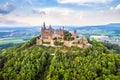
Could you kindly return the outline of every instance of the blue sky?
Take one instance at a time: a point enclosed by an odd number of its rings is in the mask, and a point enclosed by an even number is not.
[[[99,25],[113,23],[120,23],[120,0],[0,0],[0,25],[3,26],[30,26],[43,25],[41,24],[45,21],[47,24],[56,25],[69,25],[78,26],[95,25]]]

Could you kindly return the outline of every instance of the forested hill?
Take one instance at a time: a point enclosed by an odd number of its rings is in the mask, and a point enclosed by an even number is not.
[[[102,43],[94,41],[91,42],[92,46],[84,49],[81,49],[77,47],[65,47],[65,46],[58,48],[49,47],[39,46],[35,45],[35,38],[30,41],[26,43],[19,46],[15,46],[7,49],[2,50],[0,53],[0,80],[120,80],[120,54],[115,53],[107,49]]]

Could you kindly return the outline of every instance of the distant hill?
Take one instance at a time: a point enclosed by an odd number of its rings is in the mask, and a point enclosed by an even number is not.
[[[77,29],[94,29],[99,28],[104,30],[105,26],[107,28],[116,27],[114,28],[119,27],[120,27],[120,23],[109,23],[111,24],[102,25],[90,26],[86,26],[76,27],[73,28]]]
[[[0,80],[120,80],[120,54],[114,53],[114,52],[107,49],[102,43],[94,41],[90,42],[92,45],[92,47],[90,47],[83,49],[76,47],[64,47],[66,46],[60,47],[48,47],[35,45],[36,38],[34,38],[29,41],[25,43],[18,46],[10,47],[12,48],[5,49],[0,52]]]
[[[120,27],[120,23],[111,23],[108,25],[119,25]]]

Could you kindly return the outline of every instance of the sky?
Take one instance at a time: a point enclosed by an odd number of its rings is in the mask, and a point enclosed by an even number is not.
[[[73,26],[81,26],[96,25],[100,25],[112,23],[120,23],[120,0],[0,0],[0,26],[36,26],[43,25],[41,24],[45,21],[47,25],[56,25]]]

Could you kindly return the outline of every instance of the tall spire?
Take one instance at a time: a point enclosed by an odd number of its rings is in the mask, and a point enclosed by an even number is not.
[[[78,31],[74,30],[74,38],[77,38],[77,32]]]
[[[43,22],[43,26],[44,30],[46,27],[45,26],[45,22]]]

